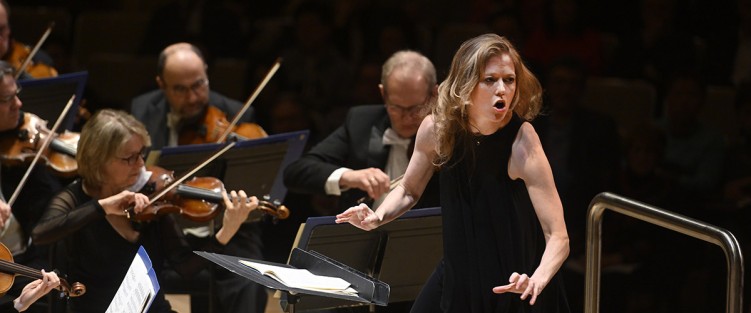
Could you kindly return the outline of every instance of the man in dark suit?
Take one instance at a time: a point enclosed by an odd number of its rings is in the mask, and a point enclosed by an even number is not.
[[[187,43],[176,43],[165,48],[159,56],[156,80],[159,89],[140,95],[133,99],[131,106],[131,113],[145,125],[150,134],[152,141],[152,149],[160,149],[166,146],[174,146],[178,144],[179,134],[187,131],[205,135],[207,130],[203,122],[210,107],[218,109],[225,114],[227,120],[231,120],[242,107],[241,103],[210,90],[206,64],[200,51],[197,47]],[[249,108],[239,122],[252,122],[252,108]]]
[[[209,90],[209,83],[207,73],[207,66],[199,49],[189,43],[176,43],[165,48],[160,54],[158,62],[158,74],[156,78],[159,89],[139,96],[133,99],[131,113],[145,125],[151,137],[152,149],[178,145],[180,134],[186,131],[205,136],[208,130],[203,122],[208,111],[217,109],[226,115],[227,120],[231,120],[242,107],[241,103]],[[240,276],[222,269],[215,272],[216,298],[222,312],[254,312],[263,313],[267,299],[264,288]],[[260,227],[255,223],[245,223],[226,247],[226,254],[255,259],[262,259]],[[210,233],[208,227],[186,228],[191,243],[207,240]],[[250,108],[239,122],[250,122],[252,112]],[[182,286],[184,282],[179,281],[175,284]],[[174,277],[168,273],[164,276]]]
[[[399,178],[405,172],[417,130],[422,120],[428,112],[427,106],[437,91],[435,67],[425,56],[413,51],[399,51],[390,57],[383,66],[379,88],[385,105],[370,105],[353,107],[348,113],[344,124],[298,160],[288,166],[284,173],[284,182],[290,190],[304,193],[340,196],[339,205],[340,212],[344,209],[356,205],[359,199],[365,198],[369,204],[378,204],[389,190],[392,181]],[[438,200],[435,183],[431,183],[417,207],[438,206]]]

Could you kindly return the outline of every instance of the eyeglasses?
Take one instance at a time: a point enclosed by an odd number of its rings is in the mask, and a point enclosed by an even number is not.
[[[5,96],[0,97],[0,105],[5,105],[11,103],[20,93],[22,88],[20,86],[16,88],[16,89],[11,95]]]
[[[143,147],[140,151],[128,157],[124,158],[117,157],[118,159],[127,163],[127,165],[132,166],[138,163],[139,159],[144,160],[148,151],[146,147]]]
[[[189,86],[180,85],[176,85],[171,87],[172,92],[180,96],[184,96],[191,92],[197,93],[205,91],[209,84],[208,79],[203,78],[198,80]]]
[[[422,115],[426,108],[426,105],[424,104],[405,107],[393,104],[387,104],[387,109],[393,113],[399,115],[404,115],[417,116]]]

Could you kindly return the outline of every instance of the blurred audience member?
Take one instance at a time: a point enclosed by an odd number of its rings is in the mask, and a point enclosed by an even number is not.
[[[620,34],[620,43],[613,65],[615,74],[622,77],[645,79],[655,83],[661,87],[671,73],[680,68],[689,68],[694,66],[698,57],[694,43],[690,35],[684,32],[677,26],[676,17],[677,6],[675,0],[641,0],[640,18],[637,19],[638,25],[636,30],[629,28],[624,34]]]
[[[224,1],[192,0],[173,0],[155,10],[146,29],[144,41],[141,45],[142,53],[157,54],[165,47],[176,42],[191,42],[200,48],[206,55],[206,59],[210,61],[217,57],[242,57],[246,51],[245,42],[245,35],[239,14],[226,5]]]
[[[586,24],[588,20],[584,13],[583,0],[547,0],[545,14],[545,21],[542,27],[532,32],[526,42],[523,50],[533,66],[542,69],[549,68],[554,61],[563,56],[571,56],[576,58],[585,65],[586,74],[600,74],[604,68],[603,59],[603,44],[600,32]]]
[[[699,120],[699,115],[705,103],[706,95],[706,86],[702,79],[695,73],[677,73],[668,85],[664,102],[664,118],[660,123],[666,135],[665,161],[659,172],[677,192],[675,200],[681,200],[689,210],[699,209],[709,200],[715,198],[718,194],[724,155],[724,143],[721,135],[713,129],[706,128]]]

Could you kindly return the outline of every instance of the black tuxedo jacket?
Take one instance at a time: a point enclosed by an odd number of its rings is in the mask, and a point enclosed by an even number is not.
[[[130,111],[133,116],[144,124],[151,137],[152,143],[151,149],[160,149],[168,144],[169,136],[169,132],[167,124],[167,114],[169,111],[169,106],[162,90],[158,89],[153,91],[140,95],[132,100]],[[218,108],[227,114],[227,119],[231,120],[235,115],[243,106],[240,102],[226,97],[216,92],[210,91],[209,96],[209,104]],[[239,123],[248,122],[253,122],[253,109],[251,106],[239,121]]]
[[[336,169],[344,167],[356,170],[372,167],[384,170],[388,159],[390,147],[382,145],[382,138],[386,129],[390,127],[390,121],[384,105],[366,105],[351,108],[348,113],[344,124],[299,159],[288,166],[284,172],[284,182],[289,190],[302,193],[325,195],[325,184],[327,179]],[[438,194],[437,175],[434,175],[415,208],[438,206]],[[359,189],[351,189],[342,193],[339,202],[339,208],[343,210],[357,204],[357,200],[368,195]]]

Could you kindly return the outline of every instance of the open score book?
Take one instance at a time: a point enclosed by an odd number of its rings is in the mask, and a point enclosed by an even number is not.
[[[337,277],[323,276],[314,274],[305,269],[300,269],[276,266],[243,260],[239,260],[240,263],[259,271],[263,275],[270,277],[291,288],[304,289],[322,292],[334,293],[348,295],[357,295],[357,291],[350,286],[352,285],[343,279]]]

